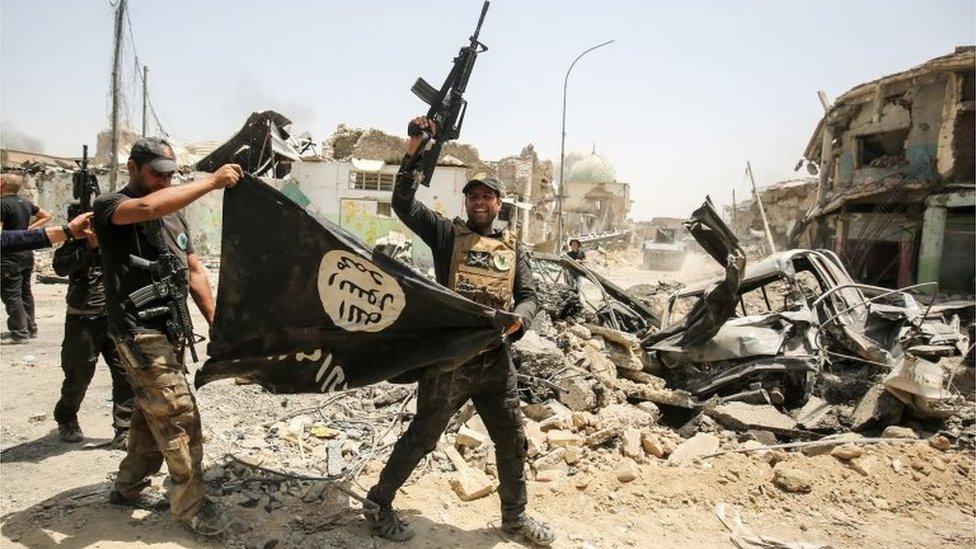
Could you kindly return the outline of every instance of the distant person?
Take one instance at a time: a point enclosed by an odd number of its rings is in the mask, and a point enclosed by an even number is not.
[[[115,345],[109,336],[105,305],[105,296],[102,265],[97,238],[93,233],[84,238],[67,243],[54,253],[53,268],[58,275],[70,277],[66,297],[66,310],[64,334],[61,350],[61,366],[64,373],[60,397],[55,407],[53,416],[58,425],[59,437],[67,443],[79,442],[85,438],[76,417],[94,374],[99,355],[103,357],[109,368],[112,380],[113,424],[115,434],[110,446],[115,449],[126,449],[134,396],[132,388],[127,378]]]
[[[578,262],[583,263],[585,259],[585,252],[581,248],[581,244],[579,240],[575,238],[570,240],[569,245],[570,249],[567,253],[568,256]]]
[[[37,329],[31,284],[34,262],[33,251],[4,252],[0,260],[0,294],[8,315],[9,338],[13,344],[25,343],[31,338],[37,337]],[[51,214],[32,203],[18,194],[23,183],[23,176],[11,173],[0,174],[0,224],[3,230],[20,230],[40,228],[52,219]]]

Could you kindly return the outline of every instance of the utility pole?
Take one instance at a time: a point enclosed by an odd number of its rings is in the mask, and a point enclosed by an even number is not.
[[[605,46],[614,42],[616,40],[609,40],[609,41],[596,45],[582,52],[576,57],[567,70],[564,81],[563,105],[562,114],[562,126],[560,156],[560,174],[557,198],[557,229],[554,254],[560,254],[562,245],[563,233],[563,213],[562,209],[563,205],[565,167],[564,164],[565,158],[566,114],[568,80],[571,72],[576,63],[586,54],[598,48]]]
[[[110,190],[114,191],[117,187],[118,169],[119,127],[119,89],[122,36],[124,16],[127,0],[120,0],[115,15],[114,40],[114,50],[111,87],[112,97],[111,122],[111,157]]]
[[[747,159],[747,169],[751,182],[754,195],[763,224],[765,233],[770,247],[770,253],[776,253],[776,249],[761,198],[758,192],[755,182],[750,162]]]
[[[736,217],[736,197],[735,190],[733,187],[732,192],[732,206],[731,217],[732,231],[735,235],[737,230]]]
[[[144,65],[143,68],[143,75],[142,82],[143,80],[142,101],[142,131],[141,133],[142,137],[146,137],[147,133],[147,87],[148,67]]]

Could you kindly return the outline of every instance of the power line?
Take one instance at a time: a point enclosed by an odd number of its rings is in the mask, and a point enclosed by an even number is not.
[[[134,37],[133,28],[129,12],[125,12],[125,16],[127,25],[128,36],[132,51],[135,63],[135,73],[143,85],[146,89],[146,99],[148,106],[158,130],[161,135],[167,138],[170,137],[164,128],[154,104],[152,100],[152,96],[148,94],[148,85],[142,72],[141,68],[143,64],[140,60]]]

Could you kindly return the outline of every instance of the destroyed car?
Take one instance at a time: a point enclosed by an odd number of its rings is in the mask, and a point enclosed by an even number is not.
[[[686,390],[702,403],[713,396],[721,401],[739,400],[770,403],[790,408],[802,406],[813,393],[836,400],[860,399],[869,388],[881,381],[887,391],[922,415],[944,417],[947,412],[938,408],[950,398],[943,386],[941,368],[932,361],[940,357],[964,354],[969,344],[950,308],[921,308],[910,293],[856,283],[832,251],[797,249],[777,253],[748,266],[738,281],[728,267],[726,278],[707,281],[681,290],[671,296],[662,317],[662,331],[646,336],[642,342],[655,371],[667,379],[670,387]],[[728,230],[717,216],[709,216],[692,234],[701,242],[703,237],[712,243],[704,246],[714,258],[736,250],[737,242],[720,236]],[[733,305],[720,314],[703,315],[708,299]],[[690,339],[687,333],[697,325],[712,333],[711,337]]]
[[[611,281],[567,256],[536,252],[531,252],[530,257],[541,305],[555,321],[580,314],[593,316],[589,320],[613,329],[640,335],[661,325],[657,314]]]

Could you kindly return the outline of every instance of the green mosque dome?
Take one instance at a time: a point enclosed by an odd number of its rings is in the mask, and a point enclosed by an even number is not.
[[[617,181],[615,170],[611,163],[597,153],[593,152],[594,153],[581,155],[579,159],[573,162],[566,177],[566,182],[593,183],[611,183]]]

